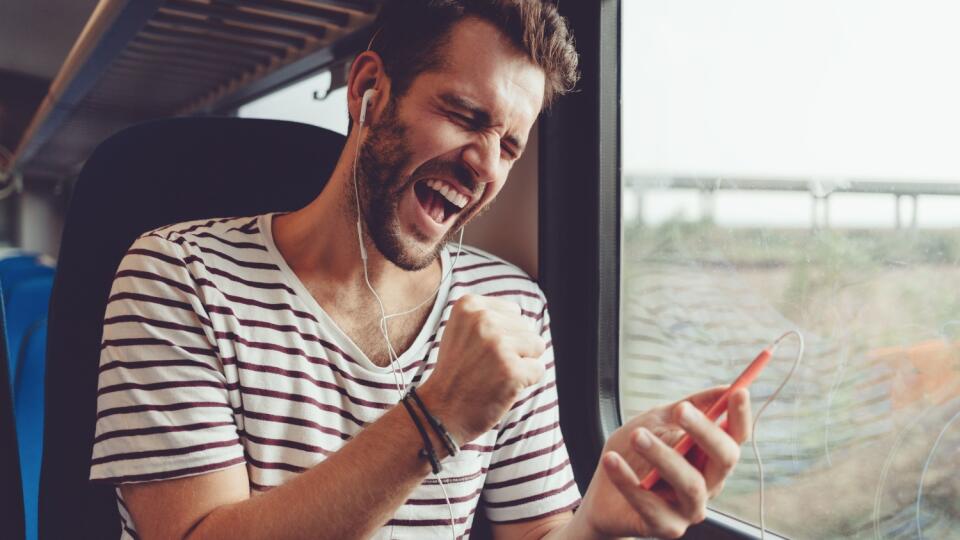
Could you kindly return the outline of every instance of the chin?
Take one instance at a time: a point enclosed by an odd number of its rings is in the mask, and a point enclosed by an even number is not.
[[[407,271],[418,271],[427,268],[439,257],[444,241],[442,240],[434,242],[413,237],[401,238],[396,235],[374,235],[374,243],[385,258],[398,267]]]
[[[439,247],[431,251],[425,250],[415,250],[414,254],[409,251],[396,259],[390,259],[397,266],[408,271],[417,271],[422,270],[430,266],[439,257],[440,251]]]
[[[482,214],[486,207],[471,209],[470,214],[453,220],[444,231],[433,236],[419,229],[412,223],[406,224],[399,217],[395,209],[391,217],[378,223],[372,223],[368,219],[368,227],[375,245],[384,257],[396,266],[407,271],[419,271],[428,267],[438,259],[446,243],[456,241],[457,231],[478,215]]]

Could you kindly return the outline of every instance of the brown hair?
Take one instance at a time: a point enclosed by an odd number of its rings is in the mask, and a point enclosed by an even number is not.
[[[379,13],[370,49],[378,53],[383,60],[385,71],[392,81],[393,91],[398,97],[403,96],[419,73],[441,69],[444,61],[443,46],[449,41],[451,28],[465,17],[477,17],[490,22],[512,41],[514,45],[545,73],[544,108],[548,108],[555,98],[572,90],[579,78],[577,53],[565,19],[559,15],[554,4],[544,0],[387,0]]]

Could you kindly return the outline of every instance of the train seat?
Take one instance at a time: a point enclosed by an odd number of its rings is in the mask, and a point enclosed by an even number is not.
[[[40,537],[45,538],[116,538],[120,524],[113,486],[89,483],[89,468],[95,428],[98,365],[103,315],[116,268],[133,240],[140,234],[171,223],[207,218],[239,216],[298,209],[317,196],[335,166],[345,140],[342,135],[314,126],[294,122],[232,118],[200,117],[157,120],[123,130],[101,143],[86,162],[77,181],[65,221],[48,321],[47,368],[57,376],[48,378],[39,510]]]
[[[8,281],[10,286],[4,298],[5,310],[8,315],[7,338],[9,357],[8,361],[20,462],[26,520],[27,540],[36,539],[36,526],[37,492],[39,480],[39,468],[42,452],[42,435],[44,400],[44,382],[46,326],[46,318],[54,277],[54,269],[44,266],[17,269],[20,275],[13,274]]]
[[[45,357],[47,331],[45,316],[24,336],[20,351],[21,362],[14,390],[14,406],[23,493],[26,540],[37,539],[37,518],[40,472],[43,444]]]
[[[52,268],[44,266],[23,267],[8,272],[6,278],[0,281],[3,285],[3,301],[7,316],[7,338],[9,371],[15,394],[21,360],[20,352],[25,335],[42,319],[46,316],[55,272]]]
[[[12,386],[7,367],[8,366],[6,340],[0,338],[0,475],[5,481],[0,483],[0,507],[3,518],[3,534],[10,538],[22,538],[24,534],[23,492],[20,477],[20,465],[12,393]],[[0,302],[0,335],[6,335],[6,327],[3,307]]]

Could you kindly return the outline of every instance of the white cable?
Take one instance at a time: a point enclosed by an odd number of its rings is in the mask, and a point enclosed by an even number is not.
[[[357,217],[358,244],[363,266],[364,278],[366,285],[376,300],[381,314],[381,320],[380,329],[383,336],[389,344],[389,337],[385,329],[384,319],[385,315],[385,309],[382,301],[370,282],[369,278],[366,249],[364,245],[362,233],[360,200],[357,177],[357,168],[363,124],[360,124],[354,158],[353,171]],[[402,371],[401,374],[401,379],[397,380],[397,371],[393,372],[398,392],[402,395],[405,384],[401,384],[402,378]]]
[[[772,395],[763,404],[755,416],[751,433],[751,439],[752,447],[757,463],[759,475],[759,511],[761,540],[765,539],[766,526],[765,523],[765,492],[763,466],[759,451],[757,444],[757,433],[759,421],[762,414],[770,403],[776,398],[787,383],[791,379],[798,367],[804,354],[804,340],[801,334],[795,329],[784,334],[775,341],[771,349],[771,358],[776,351],[783,340],[790,335],[794,335],[797,337],[799,344],[797,356],[793,365],[790,371]]]
[[[931,411],[937,406],[935,405],[929,405],[911,420],[909,424],[902,429],[898,434],[893,444],[884,461],[874,497],[874,504],[872,517],[873,521],[874,537],[877,540],[881,540],[880,521],[880,509],[882,501],[882,497],[885,484],[897,453],[907,438],[911,430]]]
[[[414,312],[436,296],[445,280],[452,274],[452,270],[456,265],[462,251],[463,227],[461,227],[457,254],[453,262],[442,277],[435,290],[423,301],[411,309],[389,315],[385,314],[385,308],[381,299],[369,280],[367,256],[363,238],[361,221],[362,217],[357,176],[357,172],[360,144],[364,123],[360,123],[358,131],[353,167],[353,174],[357,215],[357,224],[358,240],[366,285],[376,300],[380,311],[380,330],[387,346],[387,350],[393,370],[394,379],[401,401],[405,395],[406,385],[399,363],[398,355],[393,347],[388,333],[387,320]],[[451,503],[442,479],[437,472],[433,474],[440,487],[447,505],[450,521],[451,536],[452,540],[457,540],[454,515]]]
[[[922,504],[924,483],[931,463],[946,432],[953,422],[960,418],[960,411],[958,411],[941,429],[925,461],[919,481],[916,506],[915,519],[918,540],[923,540],[924,537],[921,519],[921,510]]]
[[[417,310],[437,295],[443,283],[451,274],[457,263],[462,252],[462,245],[465,226],[460,228],[458,248],[455,256],[453,262],[444,274],[433,293],[416,306],[408,310],[388,315],[385,316],[385,319],[389,319],[405,315]]]

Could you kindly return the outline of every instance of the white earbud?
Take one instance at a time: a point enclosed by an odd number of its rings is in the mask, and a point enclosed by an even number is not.
[[[359,118],[359,122],[362,126],[365,124],[365,120],[368,102],[377,94],[377,91],[371,88],[364,92],[362,97],[360,113]]]

